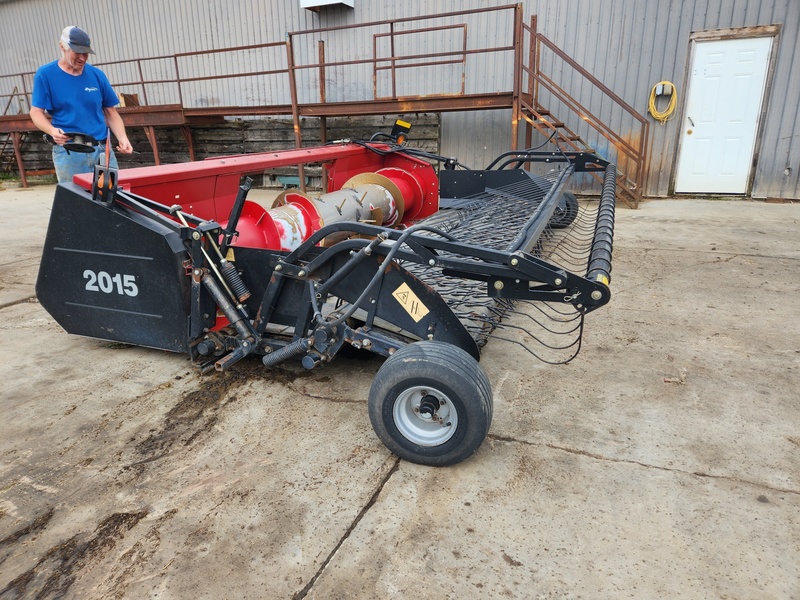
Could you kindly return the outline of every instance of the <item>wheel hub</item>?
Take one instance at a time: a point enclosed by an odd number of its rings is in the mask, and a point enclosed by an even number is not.
[[[418,445],[427,447],[440,445],[446,442],[454,435],[457,428],[458,416],[455,407],[447,395],[428,387],[416,386],[406,390],[398,396],[393,409],[393,417],[394,423],[400,433],[408,440]]]
[[[431,395],[425,395],[418,408],[415,407],[415,412],[418,412],[419,417],[424,420],[432,420],[436,418],[436,413],[440,405],[439,400]]]

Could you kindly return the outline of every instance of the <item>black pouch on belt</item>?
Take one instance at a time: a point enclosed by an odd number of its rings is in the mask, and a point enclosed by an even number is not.
[[[102,144],[96,139],[90,135],[78,132],[65,132],[65,135],[69,136],[71,140],[62,146],[69,152],[89,153],[94,152],[95,148]],[[44,134],[44,138],[46,142],[52,145],[56,145],[55,141],[50,134]]]

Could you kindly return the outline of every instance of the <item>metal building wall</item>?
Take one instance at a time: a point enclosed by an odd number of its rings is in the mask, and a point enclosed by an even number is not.
[[[93,61],[102,62],[166,55],[177,53],[256,44],[284,40],[286,31],[316,27],[314,14],[299,7],[299,2],[291,0],[256,1],[248,0],[135,0],[69,0],[0,0],[0,50],[13,59],[0,65],[0,74],[34,70],[45,61],[58,58],[58,39],[62,28],[73,23],[88,31],[97,54]]]
[[[782,29],[777,41],[777,60],[767,107],[766,119],[762,124],[762,139],[752,195],[756,197],[800,198],[800,48],[800,2],[793,0],[606,0],[597,3],[583,0],[536,0],[535,5],[539,30],[639,111],[651,120],[651,159],[647,195],[665,195],[669,192],[679,130],[680,107],[685,98],[684,90],[690,34],[697,31],[781,24]],[[648,100],[652,86],[662,80],[670,80],[678,86],[679,102],[674,118],[662,126],[647,115]]]
[[[97,54],[91,61],[96,63],[170,55],[178,53],[285,41],[287,32],[324,28],[513,4],[502,0],[415,0],[398,2],[394,0],[356,0],[354,9],[343,7],[327,7],[316,13],[299,7],[299,0],[139,0],[104,0],[101,4],[94,0],[0,0],[0,49],[8,59],[0,62],[0,75],[33,71],[41,64],[58,58],[58,35],[66,24],[76,24],[86,29],[92,37]],[[372,93],[371,73],[328,73],[330,100],[363,99]],[[237,93],[226,90],[242,83],[232,79],[188,86],[187,104],[197,106],[217,104]],[[480,128],[483,146],[507,149],[510,143],[509,115],[492,113],[478,117],[480,122],[493,125]],[[363,40],[364,30],[342,30],[329,35],[328,52],[351,51],[347,58],[365,58],[356,54],[357,40]],[[511,28],[506,21],[499,23],[496,17],[473,25],[468,35],[487,39],[510,40]],[[475,165],[475,139],[460,140],[458,118],[454,127],[447,127],[445,116],[446,146],[452,147],[454,155],[464,154]],[[187,72],[185,76],[230,72],[238,68],[236,64],[219,64],[207,59],[191,65],[197,72]],[[417,73],[416,90],[440,90],[442,78],[434,69]],[[487,79],[500,78],[504,70],[484,58],[480,76],[484,84],[498,88],[508,86],[508,79],[487,84]],[[263,95],[266,101],[288,103],[286,86],[276,83],[266,91],[252,90],[253,95]],[[157,101],[174,102],[170,90],[151,89],[150,104]],[[317,47],[310,42],[306,48],[298,48],[299,56],[311,63]],[[306,77],[305,93],[314,94],[319,84],[310,72]],[[150,76],[157,78],[172,67],[149,63]],[[116,67],[106,67],[112,80],[132,80],[115,71]],[[281,61],[277,68],[285,66],[284,56],[270,56],[267,60]],[[226,62],[245,60],[242,56],[226,55]],[[442,39],[441,47],[453,45]],[[342,58],[332,54],[327,59]],[[198,87],[193,97],[191,87]]]
[[[524,3],[527,20],[534,13],[537,18],[537,29],[647,118],[650,122],[650,159],[648,183],[645,194],[649,196],[665,196],[670,193],[678,138],[691,33],[699,31],[781,24],[781,32],[776,43],[777,57],[762,132],[752,193],[753,197],[800,198],[800,3],[796,0],[537,0]],[[511,115],[498,112],[449,115],[442,122],[443,152],[458,156],[467,164],[478,166],[488,157],[508,147],[507,126]],[[673,118],[662,126],[647,113],[651,86],[663,80],[671,81],[677,85],[679,103]],[[596,95],[588,100],[588,107],[625,136],[628,125],[617,109],[603,104]],[[585,84],[565,71],[563,87],[578,97]],[[614,155],[599,139],[600,149]]]
[[[299,7],[299,2],[286,0],[263,2],[248,0],[217,0],[205,1],[183,0],[104,0],[100,2],[89,0],[0,0],[0,49],[12,59],[0,63],[0,75],[33,71],[40,65],[59,58],[58,41],[63,26],[75,24],[89,31],[96,54],[90,62],[99,63],[172,55],[180,53],[284,41],[286,30],[316,27],[313,14]],[[206,57],[183,62],[184,77],[227,73],[240,69],[260,69],[243,53],[212,58]],[[212,105],[240,92],[231,92],[236,80],[207,81],[202,88],[194,84],[187,86],[190,101],[199,106]],[[146,63],[145,78],[174,77],[173,65],[166,61]],[[133,67],[129,64],[127,72],[120,66],[103,67],[112,81],[135,81],[139,74],[129,72]],[[153,86],[149,104],[177,102],[174,90]],[[285,85],[262,91],[266,100],[271,92],[280,94]],[[285,66],[285,50],[278,55]],[[117,88],[118,92],[130,93],[135,90]]]
[[[334,5],[315,12],[300,8],[299,0],[150,0],[105,0],[99,3],[93,0],[0,0],[0,49],[9,59],[0,62],[0,75],[32,71],[45,62],[59,58],[57,43],[61,29],[68,24],[78,25],[90,32],[97,54],[91,62],[104,62],[170,55],[180,53],[284,41],[288,32],[343,26],[494,6],[506,6],[514,4],[497,0],[429,1],[356,0],[354,9]],[[337,31],[327,35],[339,47],[356,51],[358,39],[363,42],[363,29]],[[471,36],[493,38],[499,25],[507,29],[507,22],[499,23],[496,17],[480,24],[483,31],[470,32]],[[425,75],[431,83],[441,78],[432,72]],[[486,76],[492,78],[491,65],[487,65]],[[509,39],[507,30],[501,37]]]
[[[527,23],[535,13],[539,30],[644,115],[652,85],[663,79],[675,82],[682,103],[690,35],[694,31],[781,23],[777,58],[752,195],[800,198],[800,14],[798,0],[525,0],[523,6]],[[58,58],[57,35],[66,24],[77,24],[90,31],[101,62],[281,41],[288,32],[512,4],[501,0],[355,0],[355,8],[326,8],[317,13],[300,8],[298,0],[103,0],[0,0],[0,50],[5,58],[0,64],[0,75],[36,69],[41,63]],[[442,115],[442,152],[477,168],[510,146],[510,111],[490,111]],[[651,120],[651,163],[647,195],[668,195],[679,127],[677,116],[663,126]],[[363,76],[329,74],[329,89],[345,98],[363,96],[373,87]],[[511,36],[504,24],[490,19],[472,27],[470,34],[490,39]],[[489,87],[506,69],[507,57],[497,57],[497,63],[485,62],[482,75]],[[198,93],[197,101],[212,103],[228,93],[225,79]],[[356,32],[343,30],[332,35],[337,48],[355,47]],[[440,84],[441,78],[432,70],[416,81],[422,90]],[[598,115],[624,128],[622,118],[612,109],[599,104]],[[277,84],[273,89],[251,92],[276,97],[287,92]],[[236,65],[206,64],[198,67],[210,72],[220,69],[236,69]],[[310,94],[319,84],[309,76],[306,92]],[[229,57],[230,62],[247,61],[247,57]],[[584,84],[572,81],[576,95]]]

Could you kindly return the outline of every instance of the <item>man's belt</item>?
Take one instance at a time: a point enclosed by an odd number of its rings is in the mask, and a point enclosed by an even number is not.
[[[96,147],[105,145],[90,135],[78,132],[65,132],[65,135],[69,136],[71,140],[62,145],[68,151],[72,151],[82,153],[90,153],[94,152]],[[46,142],[52,145],[56,145],[55,141],[50,134],[44,134],[44,138]]]

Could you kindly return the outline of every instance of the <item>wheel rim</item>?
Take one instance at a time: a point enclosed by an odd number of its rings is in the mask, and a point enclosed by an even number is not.
[[[456,433],[458,422],[458,415],[455,407],[449,397],[438,390],[425,386],[416,386],[405,390],[397,397],[393,409],[393,415],[394,423],[400,433],[408,440],[420,446],[438,446],[448,441]]]

